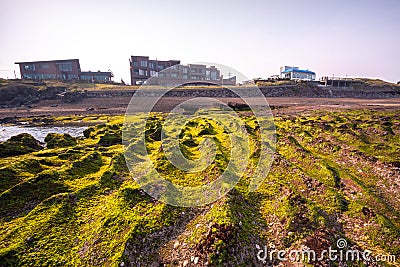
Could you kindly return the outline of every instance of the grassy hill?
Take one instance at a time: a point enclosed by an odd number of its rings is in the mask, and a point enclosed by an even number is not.
[[[277,133],[277,149],[274,162],[270,172],[258,190],[249,193],[246,180],[251,176],[251,169],[230,193],[212,204],[203,207],[187,208],[169,206],[148,196],[130,176],[125,163],[121,141],[121,117],[115,117],[110,123],[94,126],[85,132],[85,137],[72,142],[57,141],[52,135],[53,144],[63,144],[62,147],[46,148],[25,154],[0,159],[0,266],[158,266],[162,264],[169,266],[263,266],[257,258],[258,250],[266,245],[285,250],[298,249],[305,246],[318,252],[336,246],[336,240],[344,237],[351,248],[361,250],[370,249],[374,255],[400,255],[400,116],[397,112],[349,111],[338,112],[318,111],[294,116],[284,115],[275,118]],[[163,157],[159,139],[150,134],[147,148],[156,162],[158,170],[172,179],[178,177],[182,183],[191,176],[176,172]],[[218,159],[195,180],[201,183],[217,176],[229,158],[223,145],[217,152]],[[252,141],[252,152],[256,151],[257,128],[253,117],[242,114]],[[221,141],[224,135],[211,123],[205,136]],[[200,122],[188,125],[186,130],[196,133],[192,137],[194,143],[201,139]],[[197,157],[193,143],[181,141],[182,148],[188,157]],[[159,130],[163,116],[156,113],[148,129]],[[331,262],[326,257],[317,264],[339,266],[339,261]],[[366,262],[354,261],[346,265],[365,266]],[[400,265],[399,259],[393,263],[378,263],[389,265]],[[275,256],[273,263],[278,265],[279,261]],[[253,159],[257,159],[257,153],[253,153]]]

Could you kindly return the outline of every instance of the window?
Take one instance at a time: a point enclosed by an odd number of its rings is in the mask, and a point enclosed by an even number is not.
[[[188,79],[188,77],[185,73],[183,76],[183,79]]]
[[[24,65],[24,69],[27,70],[29,70],[34,71],[35,69],[35,65],[33,64],[26,64],[28,65]]]
[[[145,70],[139,69],[139,75],[142,76],[146,76],[147,75],[147,71]]]
[[[68,63],[57,63],[58,69],[60,71],[72,71],[72,63],[70,62],[66,62]]]
[[[217,80],[217,72],[213,71],[211,73],[211,80]]]
[[[143,67],[147,67],[147,61],[142,60],[141,62],[140,60],[140,66]]]
[[[183,73],[188,73],[188,68],[184,67],[182,70]]]
[[[212,79],[210,77],[210,70],[206,70],[206,75],[205,79],[208,80]]]
[[[80,77],[80,81],[81,80],[91,81],[93,77],[91,76],[93,75],[88,75],[84,74],[82,75],[81,73]]]
[[[45,69],[49,69],[49,65],[47,64],[42,64],[39,66],[41,67],[39,68],[44,70]]]
[[[155,77],[159,76],[157,75],[158,73],[156,71],[152,70],[150,72],[150,76]]]
[[[163,70],[164,68],[164,66],[160,65],[159,65],[156,67],[160,70]]]
[[[98,81],[107,81],[108,80],[108,76],[106,75],[94,75],[94,79]]]
[[[137,61],[134,61],[132,62],[133,66],[138,66],[138,65]]]
[[[149,68],[155,69],[153,68],[155,68],[155,63],[153,62],[149,62]]]
[[[171,77],[176,78],[178,75],[175,73],[171,73]]]
[[[57,79],[60,79],[65,80],[66,78],[66,74],[58,74],[57,77]]]

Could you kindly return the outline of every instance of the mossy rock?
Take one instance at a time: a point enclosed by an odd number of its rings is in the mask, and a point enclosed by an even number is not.
[[[41,150],[43,148],[40,144],[39,141],[29,134],[25,133],[20,134],[12,137],[8,140],[4,142],[0,143],[0,158],[5,157],[12,156],[21,155]]]
[[[261,132],[255,117],[243,116],[249,136],[251,157],[245,173],[235,188],[214,203],[200,207],[181,208],[168,205],[153,198],[140,188],[135,179],[144,176],[148,165],[142,163],[148,156],[161,176],[175,184],[188,186],[212,181],[224,171],[231,157],[242,157],[246,154],[231,155],[230,149],[234,144],[229,137],[231,131],[206,118],[188,122],[179,134],[180,148],[186,158],[195,159],[200,155],[198,145],[205,138],[212,138],[218,152],[208,168],[198,173],[183,173],[167,159],[168,151],[158,142],[162,117],[152,116],[147,126],[146,144],[139,136],[139,129],[129,125],[126,146],[102,146],[99,141],[109,144],[107,138],[119,137],[121,130],[118,124],[104,124],[87,131],[91,139],[80,141],[78,146],[36,152],[26,156],[0,159],[0,217],[2,230],[0,252],[0,266],[146,266],[155,265],[182,266],[182,260],[196,256],[189,264],[220,266],[258,266],[264,264],[257,260],[257,243],[261,248],[272,243],[276,249],[294,249],[300,243],[319,251],[334,245],[339,237],[345,237],[351,245],[361,239],[369,249],[388,255],[399,255],[399,210],[396,200],[398,191],[394,183],[400,163],[399,158],[399,136],[390,134],[381,126],[390,127],[397,135],[400,125],[400,115],[395,112],[362,111],[322,112],[314,113],[307,111],[303,116],[285,115],[276,117],[278,143],[272,167],[265,180],[255,192],[249,192],[248,187],[255,165],[260,164]],[[355,236],[348,233],[353,229],[343,226],[343,217],[347,226],[368,225]],[[125,155],[128,162],[137,163],[131,176],[125,164]],[[363,132],[370,144],[365,144],[358,136]],[[281,263],[276,260],[271,265]]]
[[[10,167],[3,167],[5,168],[0,168],[0,191],[1,193],[8,189],[17,184],[21,181],[21,177],[19,177],[17,172]]]
[[[82,155],[83,153],[81,151],[72,149],[70,149],[65,152],[65,153],[58,155],[58,158],[64,160],[74,160],[78,159],[83,156]]]
[[[93,127],[91,127],[87,128],[87,129],[83,131],[83,134],[85,138],[89,138],[94,136],[95,130]]]
[[[102,136],[101,136],[99,141],[98,144],[106,147],[114,145],[122,144],[122,137],[121,132],[113,131],[111,132],[107,132]]]
[[[68,187],[59,181],[59,174],[55,171],[46,171],[39,174],[32,179],[20,183],[11,188],[0,195],[0,218],[6,220],[20,216],[28,213],[32,210],[42,201],[55,194],[68,191]]]
[[[33,159],[26,159],[22,161],[21,161],[16,164],[14,168],[18,169],[19,170],[34,174],[37,174],[43,171],[44,169],[41,165],[39,160]]]
[[[78,176],[84,176],[88,174],[98,172],[101,167],[103,163],[103,161],[101,155],[97,152],[93,152],[81,158],[80,160],[73,162],[72,167],[69,171],[70,174]]]
[[[44,140],[47,144],[47,148],[54,148],[63,147],[74,146],[77,144],[77,140],[69,134],[49,133],[45,138]]]

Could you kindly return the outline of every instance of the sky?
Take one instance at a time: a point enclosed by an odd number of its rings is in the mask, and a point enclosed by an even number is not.
[[[377,78],[393,82],[400,81],[400,0],[394,0],[309,0],[305,1],[279,0],[240,1],[234,0],[164,0],[142,1],[130,0],[64,0],[0,0],[0,78],[14,78],[14,69],[20,78],[19,69],[14,62],[79,58],[82,70],[103,71],[111,70],[114,74],[114,80],[118,82],[122,79],[126,82],[130,82],[129,61],[130,55],[146,55],[160,60],[179,59],[182,63],[213,62],[228,66],[242,73],[249,78],[265,78],[278,73],[281,66],[287,65],[315,71],[318,78],[324,76]]]

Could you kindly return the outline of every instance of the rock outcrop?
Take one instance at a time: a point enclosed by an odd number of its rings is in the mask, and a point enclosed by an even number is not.
[[[20,134],[12,137],[8,140],[4,142],[0,143],[0,158],[11,156],[21,155],[41,150],[43,148],[40,144],[39,141],[29,134],[25,133]]]
[[[75,138],[68,134],[51,133],[47,134],[47,135],[44,140],[47,144],[47,148],[53,148],[64,147],[73,146],[77,144],[76,138]]]
[[[5,107],[17,107],[25,105],[25,106],[33,104],[38,102],[41,100],[52,100],[56,99],[61,98],[61,94],[65,92],[67,88],[63,86],[51,86],[43,88],[30,84],[16,83],[0,87],[0,106]]]

